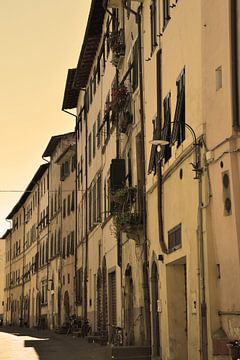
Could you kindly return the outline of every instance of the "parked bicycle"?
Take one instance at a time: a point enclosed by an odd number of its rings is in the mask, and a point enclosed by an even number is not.
[[[115,346],[122,346],[123,344],[123,329],[120,327],[115,325],[109,324],[108,324],[111,328],[112,329],[111,334],[111,344]]]

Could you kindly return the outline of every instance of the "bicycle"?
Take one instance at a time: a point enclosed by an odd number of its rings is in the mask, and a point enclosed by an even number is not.
[[[123,344],[123,329],[121,327],[114,325],[109,324],[110,327],[112,328],[111,343],[114,346],[122,346]]]

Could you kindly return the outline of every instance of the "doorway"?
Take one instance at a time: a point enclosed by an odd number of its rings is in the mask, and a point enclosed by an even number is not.
[[[188,327],[187,310],[187,284],[186,263],[186,259],[185,257],[178,260],[173,263],[167,265],[166,269],[167,293],[168,321],[169,325],[169,345],[170,357],[174,359],[183,360],[188,360],[188,336],[187,331]]]
[[[65,291],[64,296],[64,305],[65,317],[65,321],[68,322],[69,320],[70,314],[70,310],[69,295],[68,291]]]
[[[125,289],[124,293],[125,297],[125,320],[126,340],[126,345],[134,345],[135,341],[134,334],[134,307],[133,288],[132,269],[131,267],[128,263],[128,265],[125,272]]]
[[[152,325],[153,331],[152,335],[153,355],[156,356],[160,356],[160,337],[159,320],[158,301],[159,301],[158,280],[158,271],[157,266],[155,260],[152,265],[151,281],[152,299],[152,313],[151,311],[152,317]]]

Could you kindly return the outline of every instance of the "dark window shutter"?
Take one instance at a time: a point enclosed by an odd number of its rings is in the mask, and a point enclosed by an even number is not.
[[[113,192],[122,187],[125,185],[125,160],[123,159],[113,159],[110,166],[110,191]]]
[[[171,145],[173,145],[177,140],[179,146],[183,141],[185,138],[185,81],[184,76],[185,78],[185,74],[184,71],[177,83],[177,88],[178,90],[176,107],[175,112],[174,121],[171,138]]]
[[[171,138],[171,116],[170,97],[170,93],[164,100],[163,104],[164,110],[164,125],[162,131],[161,139],[168,141],[169,141],[170,144]],[[171,156],[171,149],[170,145],[164,145],[166,146],[162,146],[162,155],[165,160],[165,163]]]

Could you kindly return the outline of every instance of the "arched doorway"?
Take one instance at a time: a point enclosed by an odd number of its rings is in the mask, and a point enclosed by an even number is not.
[[[70,308],[69,295],[68,291],[65,291],[64,296],[64,303],[65,321],[67,322],[69,321],[70,313]]]
[[[153,355],[156,356],[160,356],[160,335],[159,322],[158,301],[158,273],[157,266],[155,262],[154,261],[152,265],[151,282],[152,302],[152,317],[153,335],[152,333]]]
[[[101,332],[102,328],[102,321],[103,317],[102,310],[102,298],[103,300],[102,291],[102,273],[100,268],[98,269],[97,278],[97,331],[100,332]]]
[[[102,310],[103,314],[102,329],[102,334],[106,336],[108,336],[108,326],[107,328],[108,320],[108,305],[107,286],[107,272],[106,259],[104,256],[102,266]]]
[[[131,267],[128,263],[125,273],[125,293],[124,291],[125,299],[125,317],[126,341],[126,345],[134,345],[135,341],[134,336],[134,304],[133,293],[133,289],[132,268]]]

